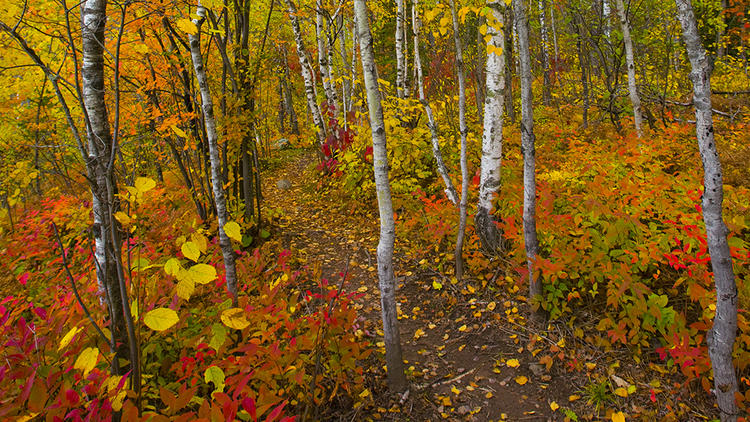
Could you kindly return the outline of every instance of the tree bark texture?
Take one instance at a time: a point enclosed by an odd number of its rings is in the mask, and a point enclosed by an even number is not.
[[[317,0],[316,5],[316,32],[318,51],[318,63],[325,95],[326,95],[327,105],[334,117],[338,112],[338,100],[334,80],[332,76],[330,62],[330,47],[324,27],[324,13],[322,0]],[[323,110],[324,114],[329,110]]]
[[[502,138],[505,85],[505,59],[503,50],[505,46],[503,30],[504,19],[503,12],[504,5],[494,1],[487,4],[491,12],[487,17],[487,33],[490,37],[488,44],[486,62],[486,97],[484,107],[484,115],[480,172],[479,195],[475,220],[475,229],[481,242],[483,252],[490,256],[495,256],[500,254],[504,248],[503,235],[496,225],[495,220],[491,214],[493,200],[501,187]]]
[[[523,0],[514,0],[513,3],[519,48],[518,53],[520,64],[521,102],[522,115],[521,123],[522,148],[524,160],[524,191],[523,224],[525,247],[530,286],[529,293],[529,298],[539,300],[542,295],[542,284],[534,270],[534,262],[539,250],[536,227],[535,212],[536,191],[535,172],[535,139],[534,128],[532,82],[528,22]],[[531,320],[538,323],[544,319],[544,313],[540,305],[532,311]]]
[[[683,36],[692,70],[690,75],[693,85],[693,97],[696,119],[696,133],[704,171],[704,190],[702,198],[703,219],[705,223],[708,247],[714,278],[717,301],[713,326],[707,336],[708,350],[712,365],[716,398],[722,422],[738,420],[738,408],[735,401],[735,395],[738,391],[738,382],[732,359],[733,348],[737,332],[737,305],[738,295],[727,238],[727,228],[722,218],[723,186],[722,170],[714,137],[711,100],[710,69],[709,60],[701,43],[693,10],[690,0],[676,0],[679,18],[683,31]]]
[[[404,98],[405,90],[405,82],[406,64],[404,52],[404,0],[396,0],[396,4],[397,8],[396,13],[395,48],[396,52],[396,80],[397,98]]]
[[[408,386],[404,371],[397,317],[397,307],[395,297],[396,284],[393,263],[393,251],[395,239],[395,226],[388,174],[388,161],[385,129],[381,99],[378,84],[367,8],[364,0],[354,0],[354,8],[357,22],[360,51],[373,143],[373,163],[380,219],[380,235],[377,251],[378,272],[380,293],[389,390],[396,392],[404,391]]]
[[[218,221],[219,243],[223,257],[227,286],[232,298],[234,307],[238,305],[238,291],[234,250],[230,240],[224,230],[224,226],[228,221],[228,215],[224,187],[222,183],[221,162],[211,93],[210,93],[206,71],[204,66],[200,48],[200,28],[206,17],[206,9],[199,4],[197,11],[198,18],[192,20],[198,29],[196,33],[188,36],[193,66],[198,83],[201,97],[203,115],[209,151],[212,188]]]
[[[637,89],[634,60],[633,45],[627,18],[627,13],[624,5],[623,0],[616,0],[616,5],[623,34],[623,39],[626,55],[626,62],[628,78],[628,90],[633,108],[634,120],[635,129],[639,138],[642,138],[642,119],[640,110],[641,106],[640,100]]]
[[[430,130],[433,155],[435,159],[437,170],[443,180],[446,187],[444,190],[447,198],[454,204],[458,204],[458,196],[442,157],[439,141],[439,133],[432,109],[429,102],[426,97],[424,90],[423,74],[419,46],[419,32],[421,28],[421,23],[418,13],[418,0],[413,0],[412,14],[415,64],[417,75],[416,81],[419,99],[423,106],[428,119],[428,126]]]
[[[551,99],[551,76],[549,50],[549,38],[546,23],[546,14],[547,0],[538,0],[539,14],[539,20],[541,31],[541,48],[543,72],[543,103],[545,106],[550,105]]]
[[[466,120],[465,70],[462,47],[459,31],[459,22],[456,10],[455,0],[449,0],[453,24],[453,35],[456,52],[456,60],[457,74],[459,85],[459,127],[461,142],[460,162],[462,177],[462,185],[461,200],[459,206],[459,223],[457,239],[455,251],[456,271],[456,276],[459,280],[463,277],[464,271],[464,265],[462,253],[466,227],[469,180],[468,172],[467,153],[468,146],[467,141],[468,130]]]

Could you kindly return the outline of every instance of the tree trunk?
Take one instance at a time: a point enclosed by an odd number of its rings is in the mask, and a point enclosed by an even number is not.
[[[575,17],[576,41],[577,52],[581,75],[581,79],[583,102],[582,121],[582,125],[584,129],[588,128],[588,115],[590,104],[589,105],[588,67],[588,60],[584,48],[584,41],[582,38],[582,21],[579,17]]]
[[[722,58],[725,54],[725,44],[723,39],[726,31],[726,22],[725,18],[726,10],[728,6],[728,0],[721,0],[721,9],[719,17],[719,26],[716,37],[716,55],[717,59]]]
[[[524,159],[524,191],[523,224],[525,247],[530,286],[529,299],[539,301],[542,296],[542,288],[541,283],[534,271],[534,263],[539,249],[536,229],[535,212],[536,189],[535,174],[535,138],[534,129],[532,84],[528,22],[523,0],[514,0],[513,3],[519,46],[518,54],[520,61],[521,102],[522,114],[521,126],[522,148]],[[538,303],[532,305],[531,321],[538,325],[545,319],[544,311]]]
[[[539,0],[538,4],[539,10],[539,20],[541,31],[541,48],[543,72],[543,104],[546,106],[550,105],[551,99],[551,82],[549,49],[549,39],[546,24],[546,12],[547,0]]]
[[[292,81],[290,76],[288,59],[287,55],[286,46],[283,49],[284,83],[284,90],[283,94],[285,98],[284,102],[287,109],[286,113],[289,117],[290,129],[292,134],[299,135],[299,126],[297,116],[294,107],[291,87]]]
[[[204,119],[209,151],[212,187],[218,222],[219,243],[223,257],[227,286],[232,298],[234,307],[238,306],[238,292],[234,251],[230,240],[224,230],[224,226],[228,220],[224,187],[222,183],[221,164],[216,127],[214,116],[212,98],[209,88],[206,71],[204,66],[200,48],[200,28],[206,17],[206,9],[199,4],[196,12],[198,17],[192,20],[198,29],[196,33],[188,36],[192,60],[201,95],[203,115]]]
[[[625,47],[628,78],[628,88],[629,94],[633,108],[635,129],[639,138],[642,138],[642,119],[640,110],[641,106],[636,84],[634,58],[632,41],[626,11],[622,0],[616,0],[617,9],[623,34],[623,39]]]
[[[459,31],[458,18],[455,5],[455,0],[449,0],[451,11],[454,32],[453,36],[456,52],[456,59],[457,73],[459,85],[459,127],[461,142],[460,162],[462,177],[462,186],[461,199],[459,207],[459,223],[457,239],[455,251],[456,271],[456,276],[459,280],[463,277],[464,267],[462,252],[466,226],[468,193],[469,183],[467,156],[467,140],[468,130],[466,122],[465,109],[466,100],[465,91],[465,75],[462,48]]]
[[[393,250],[395,238],[395,227],[388,174],[388,163],[386,138],[380,92],[379,91],[367,8],[364,0],[354,0],[354,8],[357,22],[360,52],[368,106],[373,144],[373,163],[380,219],[380,235],[377,251],[377,260],[384,336],[389,390],[396,392],[404,391],[408,386],[404,371],[397,317],[397,307],[395,299],[396,284],[393,263]]]
[[[436,163],[438,172],[443,180],[446,187],[444,190],[447,198],[454,204],[458,204],[458,197],[454,186],[451,180],[447,169],[443,161],[439,141],[439,133],[430,104],[425,95],[423,83],[423,74],[420,55],[419,44],[419,32],[421,28],[421,23],[418,13],[418,0],[413,0],[412,12],[415,66],[417,74],[416,82],[420,103],[421,101],[428,119],[428,124],[431,134],[432,150]]]
[[[737,332],[737,301],[738,295],[732,265],[732,259],[727,239],[727,229],[722,216],[723,190],[723,179],[721,165],[715,142],[711,101],[710,68],[709,60],[701,43],[694,14],[690,0],[676,0],[678,14],[683,30],[683,35],[692,69],[690,76],[693,84],[693,100],[695,107],[697,139],[704,170],[704,190],[702,198],[703,219],[706,227],[707,242],[716,289],[717,304],[713,326],[707,336],[708,350],[712,364],[716,398],[722,422],[738,420],[738,408],[735,401],[735,396],[738,392],[738,383],[732,359],[733,348]]]
[[[491,13],[487,15],[487,34],[491,37],[488,43],[486,63],[486,98],[484,106],[484,115],[481,163],[479,190],[479,196],[475,218],[475,229],[481,242],[483,252],[489,256],[498,256],[504,249],[503,234],[497,227],[491,213],[493,200],[501,185],[502,136],[505,81],[505,58],[503,52],[505,45],[503,30],[504,20],[502,3],[494,2],[487,3]]]
[[[316,137],[320,145],[324,144],[326,137],[326,126],[317,103],[315,92],[313,77],[309,60],[303,40],[299,24],[297,9],[292,0],[285,0],[286,2],[295,39],[297,51],[301,69],[301,72],[305,86],[305,90],[308,107],[317,130]]]
[[[331,73],[329,62],[329,52],[327,38],[323,25],[324,18],[323,13],[323,7],[322,0],[317,0],[316,5],[316,34],[318,50],[318,64],[328,108],[329,108],[333,116],[337,116],[338,106],[337,94]],[[323,110],[323,114],[326,115],[328,110]]]
[[[514,23],[512,7],[505,7],[505,24],[503,28],[505,39],[505,47],[504,51],[505,59],[505,111],[511,123],[515,125],[516,119],[516,115],[514,105],[514,98],[512,78],[512,71],[514,59],[513,48],[513,32]]]
[[[395,45],[396,53],[396,82],[397,98],[404,98],[405,65],[404,47],[404,0],[396,0],[396,7],[397,5],[396,16]]]

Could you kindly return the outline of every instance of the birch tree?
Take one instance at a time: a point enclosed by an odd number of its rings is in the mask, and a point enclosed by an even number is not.
[[[502,233],[495,224],[495,220],[491,214],[493,200],[501,185],[502,135],[503,122],[505,83],[505,59],[503,50],[505,46],[505,41],[503,31],[503,5],[499,2],[493,1],[487,4],[490,12],[487,16],[487,34],[490,38],[487,45],[486,70],[486,97],[484,105],[484,117],[482,141],[482,151],[480,169],[479,196],[475,218],[475,228],[481,242],[484,252],[490,256],[499,254],[503,249],[503,237]]]
[[[333,116],[337,115],[339,108],[337,94],[333,80],[331,69],[331,55],[330,46],[323,26],[324,18],[324,13],[322,0],[317,0],[316,5],[316,32],[318,51],[318,63],[325,95],[329,107],[333,108]]]
[[[522,115],[521,124],[522,149],[524,160],[524,188],[523,221],[524,240],[530,286],[529,291],[529,298],[538,300],[542,294],[542,288],[541,283],[534,271],[534,263],[539,249],[536,229],[535,210],[536,192],[535,169],[535,138],[534,129],[531,63],[530,57],[528,21],[523,0],[513,0],[517,36],[519,45],[518,53],[520,64],[521,103]],[[537,306],[532,310],[531,321],[538,323],[545,318],[541,306]]]
[[[632,39],[630,33],[626,10],[624,6],[623,0],[616,0],[616,6],[623,34],[623,39],[626,55],[626,61],[628,77],[628,89],[631,102],[633,107],[634,123],[638,138],[642,137],[642,119],[640,110],[641,106],[640,99],[637,90]]]
[[[396,80],[397,98],[404,98],[405,88],[405,84],[406,62],[404,52],[404,0],[396,0],[397,9],[396,14],[395,47],[396,53]]]
[[[200,35],[201,27],[207,16],[207,11],[199,2],[196,12],[197,16],[192,21],[197,29],[194,33],[188,34],[192,63],[200,91],[203,115],[209,150],[212,189],[216,210],[218,225],[219,243],[222,253],[228,290],[232,296],[234,307],[238,306],[238,292],[234,251],[231,242],[224,229],[228,219],[225,194],[221,172],[221,161],[219,152],[218,139],[214,114],[212,97],[209,88],[207,76],[200,48]]]
[[[737,333],[737,306],[738,294],[727,237],[728,230],[722,217],[723,193],[723,178],[721,165],[715,141],[712,111],[710,78],[711,68],[707,54],[702,45],[693,10],[690,0],[676,0],[678,15],[683,31],[683,36],[692,70],[690,75],[693,85],[693,100],[696,118],[696,134],[704,172],[702,203],[703,217],[706,230],[707,242],[714,278],[717,302],[713,326],[709,331],[707,336],[708,350],[713,370],[715,393],[722,422],[736,421],[739,415],[735,397],[739,390],[736,374],[732,359],[733,349]]]
[[[388,172],[388,163],[386,137],[381,97],[379,90],[367,8],[364,0],[354,0],[354,8],[356,17],[360,50],[373,144],[373,165],[380,219],[380,236],[377,249],[377,258],[379,283],[388,379],[388,384],[391,391],[398,392],[404,391],[407,387],[402,356],[395,295],[396,288],[393,261],[393,251],[395,239],[395,226]]]
[[[430,103],[426,98],[424,90],[423,73],[421,63],[419,44],[419,32],[421,28],[421,23],[418,12],[418,0],[412,0],[412,22],[414,46],[414,63],[417,76],[416,81],[419,99],[423,106],[428,119],[428,124],[431,134],[431,140],[433,156],[435,158],[437,170],[446,186],[444,190],[447,198],[454,204],[458,204],[458,197],[456,191],[442,157],[439,141],[439,133]]]
[[[316,137],[320,145],[324,144],[326,137],[326,126],[316,99],[315,86],[310,61],[304,43],[299,23],[298,13],[297,9],[292,0],[285,0],[287,7],[295,39],[298,58],[300,63],[301,73],[304,82],[306,99],[309,111],[312,116],[313,123],[316,127]]]
[[[455,251],[455,258],[456,276],[459,280],[463,277],[464,267],[462,252],[466,226],[467,214],[468,191],[469,185],[467,154],[467,140],[468,130],[465,116],[466,112],[465,77],[463,56],[461,40],[460,41],[458,18],[454,0],[449,0],[453,25],[453,36],[456,52],[456,60],[457,74],[459,85],[459,126],[461,142],[460,162],[462,179],[462,185],[461,200],[459,206],[459,225]]]

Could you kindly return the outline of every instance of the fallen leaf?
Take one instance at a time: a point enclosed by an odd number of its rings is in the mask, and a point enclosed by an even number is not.
[[[514,368],[518,368],[520,365],[518,359],[511,359],[505,362],[508,367]]]
[[[520,385],[524,385],[528,382],[528,378],[525,376],[522,375],[515,378],[515,382]]]
[[[554,411],[558,410],[560,406],[557,404],[558,403],[554,401],[549,404],[549,405],[552,411]]]
[[[623,413],[618,411],[618,412],[612,414],[611,418],[612,422],[625,422],[625,416]]]

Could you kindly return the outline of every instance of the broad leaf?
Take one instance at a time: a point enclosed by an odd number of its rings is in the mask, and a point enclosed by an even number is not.
[[[143,320],[146,325],[153,330],[158,331],[163,331],[168,329],[177,323],[180,320],[177,314],[174,310],[167,308],[156,308],[145,314]]]

